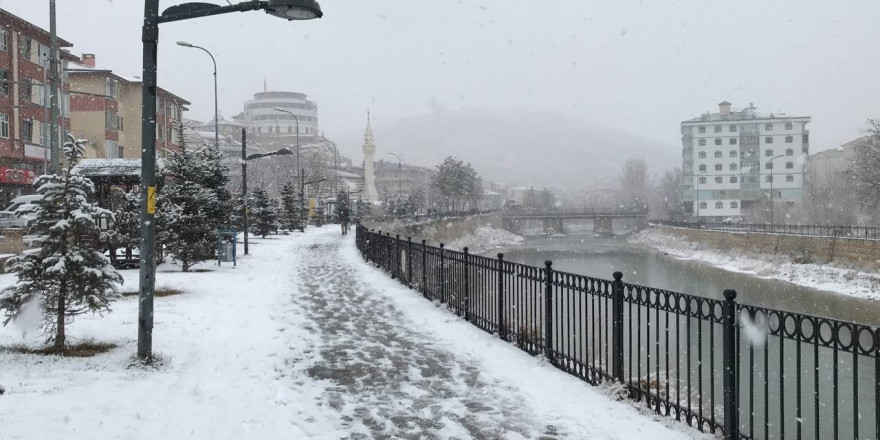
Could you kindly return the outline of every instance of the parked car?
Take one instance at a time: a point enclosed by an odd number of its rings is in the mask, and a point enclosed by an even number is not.
[[[744,223],[744,221],[743,217],[733,216],[734,217],[729,217],[722,220],[722,223],[733,224],[739,224]]]
[[[18,217],[14,212],[8,211],[0,211],[0,229],[11,228],[29,228],[32,224],[34,220],[23,217]]]
[[[37,202],[44,197],[38,193],[33,195],[26,195],[13,198],[10,203],[3,212],[11,212],[17,217],[23,219],[23,221],[19,227],[25,227],[30,228],[34,223],[36,219],[34,212]]]

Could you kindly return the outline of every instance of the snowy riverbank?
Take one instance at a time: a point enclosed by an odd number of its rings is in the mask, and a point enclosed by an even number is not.
[[[468,247],[471,254],[479,254],[487,252],[500,247],[520,245],[524,240],[523,237],[505,230],[485,226],[478,228],[472,233],[459,238],[445,245],[447,249],[458,250]]]
[[[781,280],[802,286],[858,297],[880,300],[880,274],[859,271],[821,264],[794,264],[787,255],[776,255],[753,252],[727,252],[712,248],[704,244],[687,240],[661,232],[655,228],[650,228],[631,236],[630,242],[642,244],[679,259],[692,260],[730,271],[745,273],[761,278]]]

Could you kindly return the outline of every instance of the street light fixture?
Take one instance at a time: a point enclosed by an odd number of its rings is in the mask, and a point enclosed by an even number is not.
[[[303,20],[323,17],[320,7],[314,0],[273,0],[267,1],[251,0],[225,6],[200,2],[185,3],[167,8],[160,16],[159,11],[159,0],[145,0],[142,36],[143,49],[141,155],[142,159],[141,174],[140,257],[138,333],[137,357],[143,360],[152,359],[153,306],[155,283],[155,224],[156,192],[156,121],[157,67],[159,24],[235,12],[264,10],[269,14],[290,20]]]
[[[182,41],[178,41],[177,45],[184,47],[199,49],[208,54],[211,58],[214,69],[213,73],[214,79],[214,92],[215,110],[214,114],[215,136],[215,146],[219,151],[219,122],[218,99],[217,69],[216,61],[212,53],[205,48]]]

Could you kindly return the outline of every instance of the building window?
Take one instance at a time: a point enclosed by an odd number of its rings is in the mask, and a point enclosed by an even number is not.
[[[787,151],[785,152],[786,156],[793,156],[793,149],[790,148],[785,150]]]
[[[738,155],[736,150],[730,150],[729,155],[732,158],[736,158]]]
[[[765,177],[765,181],[768,182],[772,182],[773,180],[773,176],[771,175],[766,175]]]
[[[719,176],[720,177],[715,177],[715,183],[721,184],[722,182],[723,184],[723,178]]]
[[[33,89],[33,84],[31,80],[26,78],[22,78],[20,82],[20,93],[21,99],[27,102],[31,102],[31,100]]]
[[[704,126],[699,126],[698,129],[698,133],[705,133],[706,131],[706,127]]]
[[[117,117],[115,111],[109,110],[105,110],[105,131],[118,131],[117,124]]]
[[[699,204],[699,208],[702,209],[706,209],[707,207],[707,203],[705,202],[700,202]]]
[[[771,157],[773,155],[773,151],[770,149],[766,149],[765,152],[765,156],[767,157]]]
[[[803,146],[802,149],[802,153],[804,154],[808,154],[809,150],[809,147],[807,146]]]
[[[723,153],[720,151],[715,151],[715,158],[721,158],[723,157]]]
[[[736,176],[731,176],[729,180],[731,184],[732,183],[738,183],[738,180]]]
[[[787,175],[786,178],[786,182],[794,182],[794,176],[792,175]]]
[[[790,122],[786,123],[785,124],[785,130],[792,130],[793,128],[793,124]]]
[[[21,137],[23,141],[28,142],[33,142],[33,121],[29,119],[23,119],[22,122],[21,133]]]
[[[4,113],[0,113],[0,138],[8,139],[10,137],[9,132],[9,115]]]
[[[21,36],[19,40],[20,52],[22,58],[26,60],[30,60],[31,54],[31,38],[26,36]]]
[[[723,202],[718,201],[718,202],[715,203],[715,208],[718,209],[723,209]]]
[[[748,152],[748,156],[751,157],[756,157],[756,151],[753,149],[749,149]]]
[[[731,163],[729,166],[729,170],[732,171],[736,171],[738,167],[739,166],[735,163]]]
[[[765,144],[768,144],[773,143],[773,138],[771,137],[765,137]]]
[[[698,146],[705,146],[706,144],[706,140],[704,139],[699,139],[698,142]]]
[[[715,145],[722,145],[722,139],[718,138],[720,139],[715,139],[714,141]]]
[[[768,124],[770,123],[766,124],[765,125],[765,131],[772,131],[773,129],[773,124]]]
[[[700,177],[699,179],[699,183],[701,184],[705,184],[707,182],[706,177]]]
[[[714,132],[717,133],[721,133],[722,131],[722,127],[721,125],[718,125],[714,126]]]
[[[124,118],[120,116],[118,117],[117,118],[117,129],[120,131],[124,131]]]
[[[0,28],[0,51],[4,52],[8,51],[8,34],[6,29],[4,28]]]
[[[739,207],[738,205],[738,201],[731,201],[730,206],[730,207],[735,209]]]
[[[715,164],[715,170],[717,171],[721,171],[723,168],[722,164]]]
[[[702,151],[698,153],[698,157],[701,159],[705,159],[706,157],[706,152]]]
[[[288,133],[292,133],[293,132],[293,128],[292,126],[288,126]]]
[[[105,94],[117,100],[118,100],[118,85],[117,81],[113,80],[114,79],[107,78],[105,84]]]
[[[5,96],[9,96],[9,90],[8,71],[0,69],[0,92]]]
[[[785,167],[787,169],[793,169],[794,167],[794,163],[792,162],[786,162]]]
[[[793,143],[793,136],[786,136],[785,138],[785,142],[788,143]]]
[[[773,169],[773,165],[772,161],[769,161],[765,163],[765,169]]]
[[[706,171],[706,165],[704,164],[700,164],[699,167],[699,171]]]
[[[737,126],[735,125],[730,125],[729,128],[729,132],[736,132],[737,130]]]
[[[737,145],[737,139],[735,138],[730,138],[729,141],[729,145]]]
[[[804,134],[803,136],[802,134],[802,143],[806,144],[809,143],[809,136],[808,134]]]

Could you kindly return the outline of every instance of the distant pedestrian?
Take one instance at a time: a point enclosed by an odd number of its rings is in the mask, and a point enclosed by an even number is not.
[[[350,217],[350,206],[349,200],[348,193],[344,191],[340,191],[337,197],[338,207],[339,205],[337,219],[341,226],[343,236],[347,235],[349,227]]]

